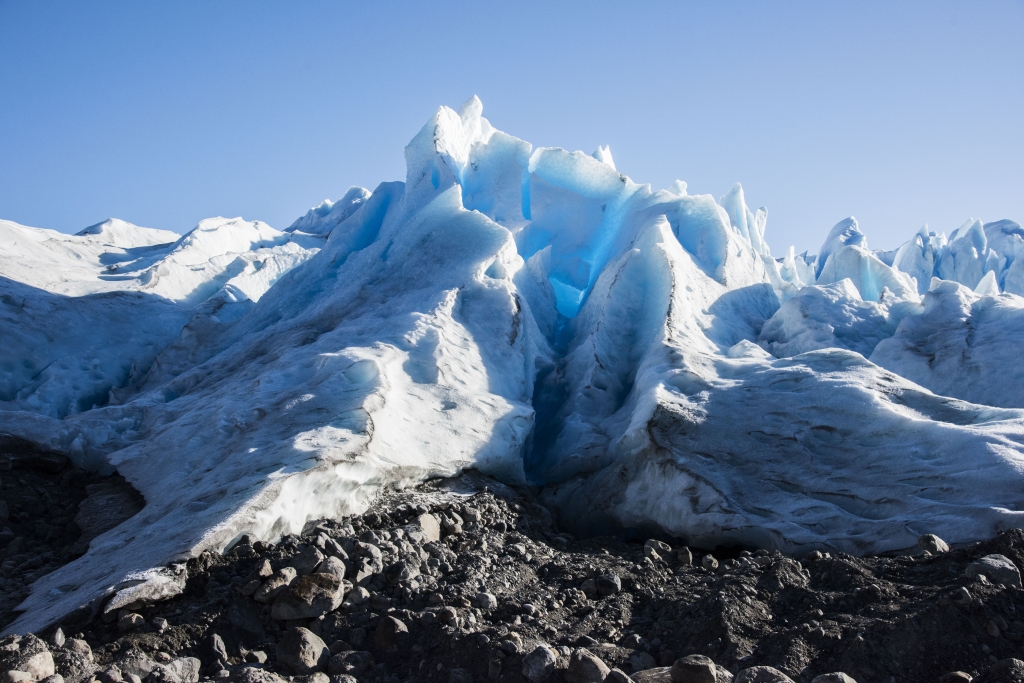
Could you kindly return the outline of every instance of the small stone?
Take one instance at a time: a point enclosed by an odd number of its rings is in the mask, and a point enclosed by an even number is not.
[[[1020,588],[1022,587],[1020,572],[1014,563],[1007,557],[997,554],[985,556],[969,565],[965,571],[965,575],[972,578],[984,576],[994,583]]]
[[[949,545],[935,534],[926,534],[919,537],[917,541],[920,548],[925,551],[934,555],[949,551]]]
[[[825,555],[821,551],[815,550],[807,554],[806,559],[810,561],[818,561],[824,559]]]
[[[579,648],[572,653],[564,679],[568,683],[602,683],[610,671],[609,667],[598,657],[585,648]]]
[[[140,614],[136,614],[134,612],[125,615],[117,620],[117,630],[123,633],[128,633],[129,631],[133,631],[146,623],[146,619]]]
[[[605,683],[634,683],[634,680],[624,672],[617,668],[612,668],[605,679]]]
[[[374,638],[374,642],[378,649],[385,651],[394,651],[400,644],[403,634],[408,634],[408,629],[404,622],[392,616],[385,616],[380,621],[375,631]]]
[[[49,640],[50,644],[58,648],[63,647],[66,641],[66,637],[61,628],[58,627],[51,636]]]
[[[662,560],[668,557],[671,552],[671,547],[667,544],[661,541],[654,539],[649,539],[645,542],[643,551],[645,557],[652,560]]]
[[[222,637],[218,634],[214,633],[209,636],[206,645],[207,652],[213,661],[217,662],[226,663],[228,659],[226,646]]]
[[[165,618],[161,617],[154,617],[150,622],[153,628],[159,633],[163,633],[169,626],[169,622]]]
[[[330,659],[330,652],[323,640],[307,629],[299,627],[288,631],[277,645],[277,660],[285,669],[300,675],[306,675],[326,669],[328,663]]]
[[[271,564],[269,560],[264,559],[261,564],[257,572],[258,577],[264,579],[268,578],[272,576],[274,572]]]
[[[693,555],[691,551],[688,547],[682,547],[677,553],[677,560],[681,565],[688,566],[693,564]]]
[[[592,596],[597,594],[596,580],[592,579],[587,579],[581,584],[580,589],[581,591],[588,596]]]
[[[618,593],[621,589],[621,579],[615,574],[607,574],[597,578],[595,583],[597,591],[600,596],[609,596]]]
[[[831,673],[821,674],[812,679],[811,683],[857,683],[855,679],[843,672],[833,672]]]
[[[292,567],[284,567],[276,572],[264,582],[254,594],[253,599],[258,602],[266,604],[272,603],[298,576],[296,569]]]
[[[717,570],[719,565],[718,560],[709,554],[703,557],[701,563],[704,569],[711,571]]]
[[[710,658],[700,655],[691,655],[675,660],[671,668],[671,679],[672,683],[716,683],[717,667]]]
[[[971,594],[966,587],[962,587],[955,591],[951,598],[950,598],[953,603],[960,605],[968,605],[973,599]]]
[[[473,602],[477,608],[482,609],[491,610],[496,608],[498,604],[496,596],[490,593],[484,592],[475,594]]]
[[[284,679],[271,672],[264,669],[251,666],[244,666],[236,669],[230,679],[235,683],[284,683]]]
[[[62,675],[58,673],[55,673],[43,679],[39,683],[64,683],[64,679]],[[136,675],[134,683],[141,683],[141,678],[140,680]]]
[[[15,670],[11,670],[6,673],[6,683],[30,683],[34,680],[31,674],[27,672]]]
[[[330,574],[335,576],[340,580],[344,580],[346,569],[344,562],[332,555],[324,560],[317,569],[318,573]]]
[[[262,582],[258,579],[254,579],[244,584],[240,591],[242,595],[247,596],[251,596],[255,594],[262,584]]]
[[[1000,630],[994,621],[989,621],[986,625],[986,632],[989,636],[994,638],[998,638],[1000,634]]]
[[[775,668],[768,666],[756,666],[739,671],[734,678],[734,683],[795,683],[787,675]]]
[[[447,606],[440,609],[437,613],[437,618],[440,623],[452,626],[458,626],[458,611],[453,607]]]
[[[534,683],[538,683],[550,677],[553,671],[558,658],[557,654],[553,649],[546,645],[538,645],[532,652],[523,658],[522,667],[522,675]]]
[[[428,513],[418,515],[414,523],[419,526],[428,541],[425,542],[436,542],[440,540],[440,525],[436,517]]]
[[[291,558],[290,564],[297,572],[298,576],[304,576],[312,573],[315,569],[325,558],[323,554],[314,546],[309,545],[299,546],[299,552]]]
[[[266,653],[260,650],[248,651],[244,658],[245,661],[250,663],[265,664],[268,658]]]
[[[942,675],[938,680],[938,683],[970,683],[973,679],[971,675],[965,672],[959,671],[953,671]]]
[[[358,586],[349,591],[345,598],[354,605],[362,605],[370,599],[370,594],[368,590],[362,586]]]

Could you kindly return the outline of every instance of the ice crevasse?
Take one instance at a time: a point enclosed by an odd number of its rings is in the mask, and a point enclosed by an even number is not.
[[[119,225],[121,244],[89,247],[96,237],[63,238],[9,223],[0,252],[1,312],[23,341],[0,349],[0,430],[57,450],[92,468],[117,468],[146,498],[144,511],[93,541],[87,554],[36,583],[13,630],[35,629],[87,602],[157,576],[153,569],[252,534],[268,540],[300,529],[308,519],[357,511],[376,490],[474,467],[510,482],[544,484],[544,497],[566,525],[586,532],[612,526],[656,529],[699,545],[741,543],[798,553],[824,547],[858,554],[907,549],[925,532],[954,542],[978,539],[1023,522],[1024,394],[1015,388],[1020,362],[1007,356],[1024,308],[1017,254],[1024,254],[1024,235],[1015,223],[972,221],[949,237],[923,230],[895,253],[873,251],[853,218],[836,225],[817,258],[792,252],[773,258],[765,240],[766,210],[750,211],[738,184],[721,198],[688,195],[684,182],[658,192],[619,173],[606,147],[592,155],[532,145],[492,128],[475,97],[457,112],[442,106],[406,147],[407,177],[318,205],[283,233],[262,224],[216,224],[169,245],[138,227]],[[76,248],[99,265],[72,272],[67,282],[44,281],[11,265],[27,252],[49,273]],[[47,326],[92,325],[99,337],[83,352]],[[123,263],[124,279],[111,280],[103,261]],[[126,325],[135,310],[161,323]],[[165,289],[154,291],[143,273],[151,271]],[[27,355],[44,371],[20,370]]]

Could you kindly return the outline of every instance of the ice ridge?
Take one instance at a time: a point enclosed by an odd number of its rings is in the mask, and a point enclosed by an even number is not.
[[[268,540],[299,530],[309,519],[358,511],[381,486],[401,485],[474,467],[507,481],[540,484],[564,524],[585,531],[624,527],[656,528],[696,544],[743,543],[798,553],[820,548],[862,553],[904,550],[922,533],[937,532],[950,542],[974,540],[1021,523],[1024,403],[1011,350],[1021,321],[1024,233],[1016,223],[971,221],[948,237],[924,229],[896,252],[873,252],[854,218],[837,224],[816,257],[790,250],[776,259],[766,242],[767,210],[751,210],[738,183],[720,198],[690,194],[681,180],[665,191],[634,182],[617,170],[607,147],[590,154],[534,146],[493,128],[475,96],[457,111],[442,106],[406,147],[407,178],[320,203],[283,232],[256,221],[212,219],[170,243],[165,235],[112,220],[72,237],[0,221],[0,314],[12,341],[0,348],[0,430],[29,439],[95,469],[118,469],[147,499],[144,511],[93,541],[87,554],[36,583],[13,630],[35,630],[72,609],[124,588],[129,577],[209,549],[224,549],[246,532]]]

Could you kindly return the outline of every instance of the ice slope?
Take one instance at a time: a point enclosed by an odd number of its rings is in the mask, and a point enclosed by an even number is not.
[[[930,315],[911,276],[869,250],[854,221],[832,232],[819,259],[792,253],[775,260],[765,240],[766,210],[750,211],[739,185],[720,198],[687,194],[684,182],[658,192],[619,173],[606,147],[591,155],[532,145],[492,128],[475,97],[458,112],[442,106],[406,147],[407,178],[313,208],[284,234],[253,224],[213,221],[155,255],[125,258],[118,293],[195,309],[195,316],[103,405],[66,401],[69,392],[33,390],[37,402],[0,405],[0,429],[33,440],[91,467],[116,467],[147,499],[143,512],[94,540],[87,555],[37,582],[12,630],[34,630],[75,607],[126,586],[153,568],[231,542],[245,532],[269,539],[299,529],[311,518],[359,510],[378,488],[477,467],[507,481],[546,484],[546,496],[566,524],[587,530],[629,526],[659,528],[705,546],[737,541],[796,552],[826,547],[860,553],[906,549],[925,531],[959,542],[1021,524],[1024,410],[979,405],[936,394],[864,358],[895,338],[917,339],[907,320]],[[107,326],[132,310],[119,302],[107,313],[89,300],[110,284],[89,264],[79,296],[45,290],[82,317],[63,324]],[[995,247],[981,249],[975,229],[953,257],[954,275],[967,278]],[[15,322],[25,338],[55,336],[50,318],[39,314]],[[0,371],[13,375],[28,343],[0,351]],[[54,383],[71,384],[81,369],[54,364]],[[998,228],[1013,245],[1014,231]]]
[[[184,333],[188,337],[192,328],[226,323],[247,311],[280,276],[315,253],[324,239],[299,233],[281,233],[262,223],[220,218],[206,220],[186,235],[138,227],[113,218],[72,235],[0,221],[0,325],[4,331],[4,350],[0,358],[0,410],[29,411],[60,418],[116,401],[144,378],[160,353]]]

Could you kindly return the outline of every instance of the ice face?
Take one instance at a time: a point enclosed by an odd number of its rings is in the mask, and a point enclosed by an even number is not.
[[[924,231],[891,255],[872,252],[852,218],[835,226],[817,258],[789,250],[776,260],[766,242],[767,210],[751,211],[738,184],[720,198],[687,194],[684,182],[658,192],[619,173],[605,147],[592,154],[533,146],[493,128],[475,97],[457,111],[441,107],[406,147],[407,178],[320,204],[284,232],[240,219],[211,219],[175,242],[115,224],[72,237],[0,222],[0,323],[17,331],[0,351],[0,430],[36,441],[92,468],[117,468],[147,499],[142,513],[94,540],[88,554],[36,583],[13,630],[33,630],[155,566],[228,545],[245,532],[270,541],[316,517],[357,512],[378,489],[475,467],[511,482],[542,484],[564,523],[587,532],[622,525],[660,528],[696,544],[745,543],[797,552],[821,547],[861,553],[906,549],[923,533],[938,531],[950,542],[976,539],[1021,523],[1024,401],[1004,386],[1017,380],[1011,367],[1020,299],[1008,293],[1024,283],[1019,225],[973,222],[950,237]],[[54,333],[58,329],[89,330],[73,337]]]

